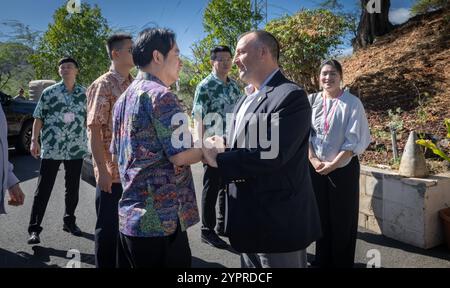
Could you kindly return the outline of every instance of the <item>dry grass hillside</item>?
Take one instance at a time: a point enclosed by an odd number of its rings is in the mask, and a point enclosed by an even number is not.
[[[399,26],[389,34],[377,39],[373,45],[357,52],[343,61],[345,84],[350,87],[351,91],[361,99],[366,109],[370,123],[373,141],[367,152],[363,156],[363,162],[370,164],[377,164],[392,165],[392,153],[388,124],[390,120],[388,113],[389,109],[396,110],[399,106],[403,112],[399,115],[403,121],[403,128],[399,133],[399,148],[401,154],[410,131],[414,130],[434,139],[448,151],[448,142],[444,142],[446,131],[443,122],[444,118],[450,118],[450,15],[449,11],[439,10],[431,13],[414,17],[407,22]]]

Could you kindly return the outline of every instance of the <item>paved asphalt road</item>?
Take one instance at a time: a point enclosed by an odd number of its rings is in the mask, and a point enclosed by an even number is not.
[[[80,187],[80,201],[77,210],[77,223],[84,233],[82,237],[76,237],[62,231],[62,220],[64,209],[64,171],[62,165],[58,175],[43,223],[44,230],[41,234],[41,244],[33,246],[27,244],[27,229],[34,191],[36,186],[39,166],[39,162],[31,157],[15,155],[15,150],[10,150],[10,157],[15,166],[15,171],[22,182],[21,186],[26,195],[25,205],[19,208],[7,207],[8,215],[0,215],[0,267],[65,267],[70,263],[71,256],[69,250],[74,249],[80,251],[81,267],[88,268],[94,267],[94,236],[95,214],[94,201],[95,189],[82,180]],[[359,229],[356,257],[357,267],[366,267],[367,263],[373,256],[367,257],[368,250],[377,249],[381,255],[381,267],[441,267],[450,268],[450,251],[443,246],[428,250],[419,249],[368,231]],[[240,256],[231,250],[221,250],[211,247],[200,242],[200,223],[189,230],[190,245],[192,250],[194,267],[240,267]],[[201,191],[202,169],[201,165],[194,165],[192,168],[195,181],[198,203],[200,203]],[[308,260],[314,259],[314,245],[308,248]]]

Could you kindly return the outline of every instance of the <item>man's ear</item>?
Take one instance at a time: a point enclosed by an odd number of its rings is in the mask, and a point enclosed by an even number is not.
[[[111,53],[112,57],[112,59],[110,60],[112,60],[117,57],[119,52],[117,50],[113,49]]]
[[[152,54],[152,60],[156,63],[158,64],[162,63],[163,57],[161,53],[159,51],[155,50],[154,50]]]
[[[259,55],[262,56],[266,56],[266,54],[270,51],[268,51],[267,47],[266,47],[262,45],[259,47]]]

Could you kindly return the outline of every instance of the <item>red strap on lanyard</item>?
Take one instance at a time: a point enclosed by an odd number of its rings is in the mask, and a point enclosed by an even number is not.
[[[341,92],[338,97],[337,97],[335,102],[334,102],[330,112],[331,116],[329,121],[328,116],[328,111],[326,101],[326,97],[322,94],[323,99],[324,115],[324,135],[327,135],[329,131],[331,121],[332,121],[336,110],[339,99],[343,94],[344,91],[341,91]]]

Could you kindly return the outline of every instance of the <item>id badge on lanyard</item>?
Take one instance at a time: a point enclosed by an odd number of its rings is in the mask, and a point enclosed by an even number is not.
[[[75,121],[75,114],[72,112],[67,112],[69,113],[64,113],[64,123],[68,124]]]
[[[68,113],[64,113],[64,118],[63,120],[65,124],[67,124],[71,123],[75,121],[75,114],[72,112],[66,112]],[[72,97],[70,96],[64,95],[65,102],[68,107],[69,105],[69,109],[70,111],[70,106],[72,103]]]

